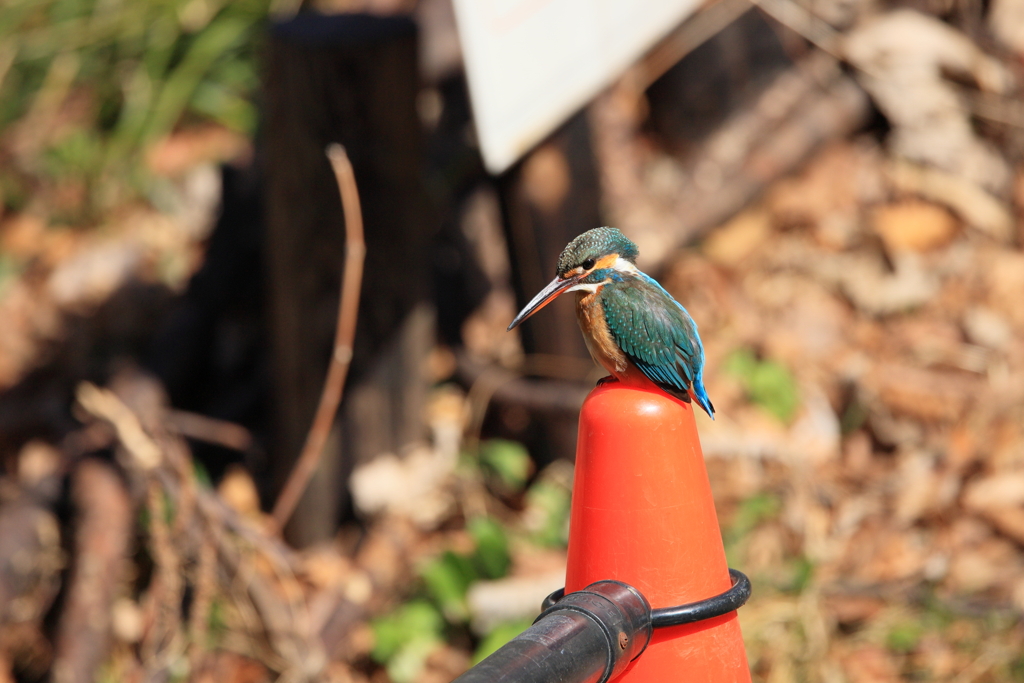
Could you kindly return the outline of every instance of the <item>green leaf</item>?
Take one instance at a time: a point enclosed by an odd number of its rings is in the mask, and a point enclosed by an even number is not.
[[[196,480],[200,487],[208,489],[213,488],[213,483],[208,471],[204,465],[197,460],[193,460],[193,473]]]
[[[475,665],[530,627],[533,621],[532,619],[523,619],[502,623],[495,627],[480,643],[473,655],[472,665]]]
[[[10,0],[0,6],[0,36],[7,36],[14,33],[20,26],[25,19],[29,17],[31,12],[35,11],[39,6],[38,0]]]
[[[893,626],[887,635],[886,640],[886,644],[889,649],[901,653],[908,653],[914,650],[917,646],[924,632],[924,628],[921,623],[914,621],[904,621]]]
[[[219,596],[215,596],[211,601],[207,621],[207,642],[204,646],[208,649],[212,649],[217,647],[228,632],[229,626],[226,620],[224,602]]]
[[[483,443],[480,450],[480,461],[485,470],[496,477],[505,486],[514,491],[521,491],[532,472],[533,464],[528,452],[522,444],[512,441],[500,439],[492,439]]]
[[[465,599],[469,586],[480,577],[473,563],[469,558],[450,551],[446,552],[425,566],[421,573],[421,577],[425,583],[428,595],[440,606],[446,616],[453,621],[464,621],[468,616],[468,610]]]
[[[847,405],[840,420],[841,435],[845,436],[859,429],[866,421],[869,415],[868,407],[855,398]]]
[[[0,253],[0,294],[4,291],[8,285],[14,281],[21,273],[23,265],[16,259],[8,254]]]
[[[160,498],[162,502],[162,510],[165,524],[169,526],[173,525],[177,510],[178,501],[170,495],[168,491],[164,490]]]
[[[418,678],[424,667],[426,661],[430,654],[444,642],[439,638],[428,636],[417,636],[403,644],[387,663],[386,668],[388,675],[393,683],[412,683]]]
[[[257,117],[256,109],[248,100],[235,94],[215,83],[205,81],[198,86],[191,102],[192,109],[236,131],[246,134],[251,134],[255,132]]]
[[[781,422],[789,422],[794,417],[799,406],[799,394],[795,380],[787,368],[776,362],[768,360],[758,360],[749,349],[739,349],[727,358],[724,365],[726,371],[738,377],[743,384],[752,401],[761,406],[777,417]]]
[[[751,531],[764,522],[777,517],[781,509],[781,500],[772,493],[762,492],[744,500],[735,514],[728,533],[730,539],[737,540]]]
[[[22,177],[9,169],[0,169],[0,209],[8,208],[16,212],[21,210],[29,201],[31,197],[31,191]]]
[[[789,567],[791,574],[790,579],[787,584],[781,587],[782,590],[789,593],[800,594],[807,588],[813,578],[814,572],[814,566],[810,559],[805,556],[800,556],[793,561]]]
[[[375,642],[371,655],[374,660],[383,664],[389,662],[407,645],[417,640],[440,641],[445,627],[444,619],[435,606],[425,600],[414,600],[400,606],[394,611],[370,622],[375,638]]]
[[[63,137],[46,152],[46,164],[49,174],[55,178],[82,177],[89,177],[94,175],[99,171],[103,158],[103,145],[97,134],[93,130],[78,129]]]
[[[215,61],[223,54],[237,45],[251,27],[252,21],[224,14],[211,22],[194,40],[183,58],[164,83],[153,109],[143,138],[148,141],[169,132],[177,122],[201,82]]]
[[[1024,654],[1020,654],[1011,661],[1007,666],[1009,678],[1011,681],[1018,682],[1024,682]]]
[[[496,520],[488,517],[478,517],[471,520],[467,526],[477,545],[473,557],[473,563],[483,576],[490,579],[497,579],[505,576],[511,564],[508,539],[504,529]]]
[[[757,366],[758,362],[751,349],[741,348],[732,352],[725,360],[723,364],[724,371],[737,377],[746,384],[745,380],[754,372]]]
[[[148,144],[171,131],[180,122],[191,123],[196,119],[213,120],[245,133],[255,130],[256,110],[251,100],[259,85],[257,71],[259,44],[272,0],[0,0],[0,107],[0,131],[32,110],[46,84],[55,58],[73,59],[77,70],[71,82],[61,86],[88,104],[75,117],[83,132],[69,139],[48,140],[41,157],[29,160],[22,171],[32,189],[53,179],[83,180],[90,204],[104,206],[146,194],[151,177],[142,153]],[[4,190],[4,201],[15,209],[23,202],[19,194]]]
[[[566,547],[568,539],[568,520],[571,508],[571,492],[568,488],[553,481],[541,479],[530,488],[526,495],[526,508],[524,514],[524,523],[531,532],[531,539],[540,545],[548,547]]]

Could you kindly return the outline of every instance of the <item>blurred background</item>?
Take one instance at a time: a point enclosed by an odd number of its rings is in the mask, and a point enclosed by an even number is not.
[[[1024,0],[715,0],[690,10],[521,151],[512,165],[485,164],[478,133],[479,80],[468,87],[457,12],[448,0],[7,0],[0,7],[0,681],[447,682],[527,626],[547,594],[563,584],[577,410],[601,373],[588,358],[569,301],[560,301],[511,334],[504,330],[517,310],[551,279],[559,251],[574,235],[613,224],[641,246],[640,268],[658,278],[698,321],[707,354],[706,383],[719,419],[697,418],[730,565],[751,576],[755,594],[739,614],[755,681],[1024,681],[1024,165]],[[348,150],[362,206],[366,252],[353,352],[333,353],[348,226],[325,147],[334,141]],[[331,359],[349,371],[337,416],[320,431],[314,473],[292,513],[271,514],[308,440]],[[544,10],[544,1],[501,5],[524,21]]]

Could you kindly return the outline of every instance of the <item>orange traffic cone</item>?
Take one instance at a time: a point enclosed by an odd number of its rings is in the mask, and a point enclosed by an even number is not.
[[[628,386],[615,382],[594,388],[581,409],[569,539],[566,592],[577,591],[598,580],[613,579],[632,585],[643,593],[654,609],[700,601],[727,591],[731,584],[718,522],[691,405],[674,399],[653,386]],[[616,680],[625,683],[717,683],[750,682],[750,675],[736,611],[710,620],[655,630],[649,648]]]

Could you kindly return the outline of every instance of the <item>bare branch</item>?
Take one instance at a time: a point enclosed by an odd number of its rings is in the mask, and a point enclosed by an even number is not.
[[[344,147],[333,143],[327,151],[338,185],[344,212],[346,236],[346,251],[334,348],[327,376],[313,423],[301,453],[273,508],[272,517],[276,532],[280,532],[291,516],[319,463],[342,396],[351,359],[357,319],[365,251],[362,216],[354,172]]]

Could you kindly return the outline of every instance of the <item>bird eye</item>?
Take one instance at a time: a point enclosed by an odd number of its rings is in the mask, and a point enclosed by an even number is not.
[[[584,270],[588,270],[592,269],[595,265],[595,259],[591,258],[585,260],[581,265]]]

